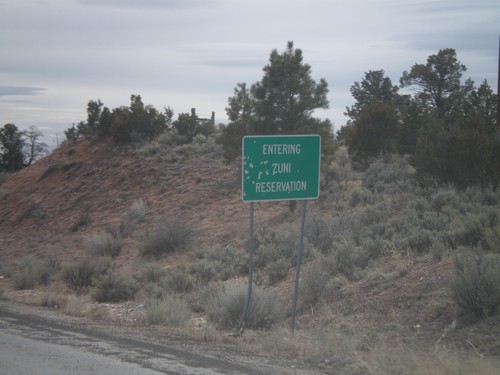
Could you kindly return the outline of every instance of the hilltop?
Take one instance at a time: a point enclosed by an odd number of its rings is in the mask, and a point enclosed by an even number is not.
[[[318,300],[302,299],[297,338],[291,337],[287,328],[247,334],[228,342],[220,331],[207,324],[203,308],[196,310],[185,335],[195,337],[197,324],[211,330],[213,342],[269,354],[304,358],[328,374],[341,369],[355,373],[398,373],[406,366],[416,373],[430,373],[430,367],[442,371],[447,366],[456,369],[464,366],[488,375],[500,356],[500,324],[498,315],[472,323],[461,314],[453,299],[449,284],[453,276],[453,247],[474,246],[476,241],[467,237],[469,221],[479,220],[475,234],[491,251],[499,242],[500,198],[498,193],[481,194],[477,189],[461,193],[450,187],[419,188],[412,169],[401,157],[376,161],[364,173],[352,170],[346,152],[340,150],[332,161],[324,165],[320,198],[307,206],[306,254],[302,276],[302,293],[309,297],[318,292]],[[181,269],[198,281],[198,290],[214,281],[229,283],[246,281],[246,245],[248,234],[248,205],[241,200],[241,172],[239,163],[224,164],[219,148],[212,138],[197,137],[192,144],[174,145],[165,138],[137,145],[117,145],[108,141],[81,141],[61,146],[47,157],[8,177],[0,186],[0,246],[3,298],[39,305],[41,296],[56,295],[63,300],[93,306],[95,318],[131,323],[121,315],[142,302],[151,292],[142,275],[155,267],[165,270]],[[140,290],[132,300],[99,306],[88,291],[81,294],[68,289],[57,274],[51,276],[51,282],[34,290],[16,290],[13,279],[24,261],[38,261],[54,255],[63,265],[88,253],[88,240],[99,233],[119,234],[124,244],[119,254],[111,259],[115,268],[140,280]],[[294,277],[293,255],[282,273],[277,273],[281,260],[276,249],[285,248],[293,253],[300,220],[300,206],[292,213],[287,201],[255,204],[256,239],[267,246],[257,254],[257,283],[265,290],[273,290],[286,301],[287,311]],[[162,223],[173,221],[190,229],[191,240],[186,250],[155,259],[141,257],[146,239]],[[145,207],[145,217],[130,230],[123,230],[124,216],[137,201]],[[205,279],[195,272],[218,272],[225,263],[231,262],[231,272],[225,277],[212,274]],[[188,292],[185,297],[191,301],[200,297],[194,292]],[[324,273],[329,270],[329,279],[313,278]],[[427,363],[420,363],[425,353],[430,355]],[[101,307],[107,314],[95,314]]]

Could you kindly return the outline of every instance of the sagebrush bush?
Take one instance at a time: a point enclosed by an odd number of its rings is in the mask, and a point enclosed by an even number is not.
[[[156,283],[160,281],[166,274],[166,271],[159,266],[154,264],[144,267],[142,274],[141,280],[145,281],[147,283]]]
[[[254,260],[256,267],[264,267],[271,263],[275,262],[281,259],[285,259],[295,261],[295,257],[298,247],[298,243],[294,234],[284,230],[279,230],[274,228],[264,227],[258,227],[254,234],[255,256],[255,260]],[[303,253],[306,255],[307,251]]]
[[[493,315],[498,309],[500,305],[500,255],[496,254],[485,254],[481,248],[475,248],[471,251],[461,248],[458,255],[455,258],[455,274],[450,286],[453,292],[454,299],[464,313],[471,314],[477,318]]]
[[[457,217],[450,226],[450,230],[448,236],[451,245],[455,248],[462,246],[468,246],[472,247],[478,245],[478,243],[482,241],[484,237],[483,232],[486,229],[481,220],[481,215],[475,214],[468,214],[468,215]]]
[[[166,295],[165,297],[157,299],[156,298],[150,299],[146,302],[146,310],[144,319],[146,324],[151,325],[158,325],[173,326],[177,327],[181,326],[190,320],[191,316],[191,312],[186,301],[175,295]]]
[[[19,270],[15,273],[13,277],[14,285],[15,289],[21,290],[28,289],[34,289],[37,284],[38,277],[37,274],[36,267],[32,259],[22,259]]]
[[[54,256],[49,256],[41,261],[35,261],[29,257],[21,260],[19,270],[13,275],[14,287],[19,290],[26,289],[32,289],[39,285],[48,285],[51,279],[57,272],[59,268],[59,260]]]
[[[93,295],[94,299],[98,302],[117,302],[129,300],[133,298],[139,289],[139,285],[133,277],[119,274],[116,272],[109,272],[98,277],[95,282],[95,289]]]
[[[307,241],[322,253],[326,253],[331,250],[333,239],[333,235],[331,225],[325,218],[321,217],[314,217],[307,221],[305,231],[305,237]]]
[[[147,232],[145,242],[141,250],[141,256],[159,258],[164,255],[174,253],[186,249],[192,240],[193,232],[191,228],[186,224],[176,220],[171,220],[160,225],[150,233]]]
[[[126,212],[122,215],[122,219],[120,225],[120,233],[125,236],[133,232],[137,225],[143,222],[145,219],[147,211],[146,205],[142,199],[140,199],[133,202],[133,203]]]
[[[322,259],[319,260],[312,262],[305,271],[301,279],[299,293],[299,298],[301,309],[309,308],[313,308],[320,302],[327,292],[327,287],[330,279]]]
[[[243,284],[236,285],[230,285],[219,291],[209,302],[207,308],[207,319],[220,328],[231,329],[237,329],[244,309],[247,291],[247,286]],[[256,330],[259,329],[268,329],[282,321],[284,316],[284,305],[275,292],[266,292],[254,285],[249,307],[247,319],[244,327]]]
[[[413,190],[416,185],[415,171],[410,166],[406,157],[394,154],[392,155],[382,155],[374,160],[365,171],[363,175],[363,182],[364,186],[371,190],[379,192],[386,192],[390,194],[397,192]]]
[[[456,189],[452,188],[446,188],[448,189],[443,189],[436,192],[431,195],[429,201],[432,208],[436,211],[441,211],[444,207],[448,205],[452,207],[456,207],[460,201],[460,197]]]
[[[219,280],[217,271],[220,267],[220,263],[217,261],[211,261],[207,259],[201,259],[201,260],[190,266],[190,274],[195,278],[198,283],[210,282]]]
[[[199,255],[201,259],[190,267],[190,273],[198,282],[225,281],[236,275],[238,270],[243,267],[244,258],[239,255],[235,249],[229,246],[224,247],[219,245],[200,250]]]
[[[276,283],[284,279],[287,275],[291,267],[291,261],[283,258],[281,258],[274,262],[270,263],[266,266],[266,272],[269,278],[269,282],[271,285]]]
[[[86,243],[86,247],[87,251],[90,255],[99,256],[107,256],[114,257],[119,255],[123,246],[123,241],[121,237],[116,237],[109,233],[99,233],[94,235],[87,239]]]
[[[159,284],[167,290],[168,290],[170,294],[182,294],[188,292],[192,290],[194,286],[194,281],[191,275],[187,271],[185,267],[177,267],[179,268],[169,269],[165,276],[160,279]]]
[[[420,229],[416,228],[415,230],[407,235],[408,243],[411,249],[419,253],[427,252],[430,248],[433,240],[433,234],[429,231],[424,229]]]
[[[61,276],[62,279],[70,289],[80,292],[91,286],[95,280],[95,278],[106,273],[111,266],[110,260],[105,258],[98,258],[86,256],[80,259],[75,260],[63,266]]]
[[[346,241],[335,245],[332,253],[323,259],[325,270],[330,276],[335,276],[339,274],[343,275],[350,280],[356,280],[360,278],[360,269],[366,266],[369,258],[362,248],[349,241]]]

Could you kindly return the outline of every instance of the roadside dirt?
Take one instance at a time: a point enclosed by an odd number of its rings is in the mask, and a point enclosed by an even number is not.
[[[195,342],[174,336],[161,327],[147,327],[128,324],[104,323],[60,314],[55,311],[9,302],[0,302],[0,326],[3,319],[9,321],[8,325],[4,324],[3,332],[25,336],[35,340],[37,336],[43,337],[43,342],[54,342],[58,345],[80,348],[84,352],[94,352],[100,355],[126,359],[126,362],[134,362],[160,372],[175,373],[168,370],[173,362],[175,366],[180,368],[179,374],[189,373],[189,367],[197,374],[203,374],[205,369],[211,374],[268,375],[266,374],[290,375],[322,374],[319,370],[298,361],[298,360],[263,357],[206,343]],[[50,357],[50,350],[45,355]],[[21,329],[13,330],[16,326]]]

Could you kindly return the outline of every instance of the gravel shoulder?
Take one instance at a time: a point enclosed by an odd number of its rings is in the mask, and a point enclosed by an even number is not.
[[[251,375],[280,374],[321,374],[318,370],[309,367],[303,363],[287,359],[262,357],[218,346],[211,343],[195,342],[168,334],[158,327],[152,327],[96,321],[83,318],[64,315],[54,310],[0,300],[0,320],[7,321],[23,336],[23,332],[32,339],[64,345],[68,345],[83,350],[111,356],[122,361],[136,363],[146,368],[161,372],[166,371],[173,360],[180,362],[177,374],[190,373],[195,370],[200,374],[247,374]],[[189,370],[183,369],[183,366],[188,366]]]

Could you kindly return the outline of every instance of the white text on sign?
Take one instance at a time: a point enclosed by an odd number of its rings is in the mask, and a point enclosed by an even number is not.
[[[301,145],[299,144],[263,144],[263,155],[297,155],[301,153]]]

